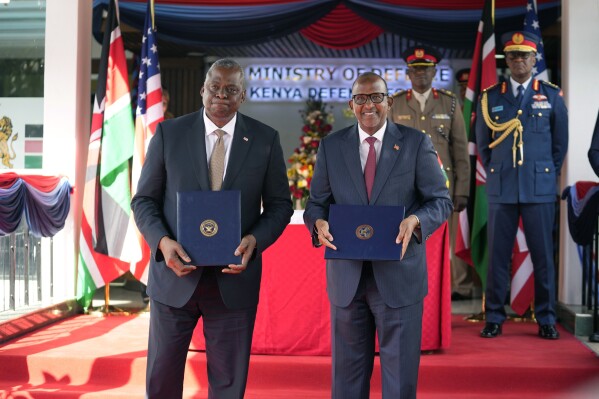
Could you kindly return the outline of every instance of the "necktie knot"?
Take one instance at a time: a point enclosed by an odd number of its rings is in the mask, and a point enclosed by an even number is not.
[[[220,129],[216,129],[214,132],[218,137],[218,139],[222,139],[222,137],[223,137],[225,133],[224,131]]]
[[[519,85],[517,88],[517,96],[516,98],[520,99],[522,97],[524,90],[524,89],[523,85]]]
[[[369,137],[365,139],[367,142],[371,147],[373,146],[377,139],[374,137]]]

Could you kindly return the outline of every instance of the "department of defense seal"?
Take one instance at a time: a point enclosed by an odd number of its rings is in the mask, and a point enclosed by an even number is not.
[[[366,240],[371,238],[374,234],[374,230],[372,226],[364,224],[357,227],[356,232],[355,230],[356,237],[362,240]]]
[[[201,234],[207,237],[211,237],[217,234],[218,230],[218,224],[213,220],[208,219],[204,221],[203,221],[200,226],[200,230]]]

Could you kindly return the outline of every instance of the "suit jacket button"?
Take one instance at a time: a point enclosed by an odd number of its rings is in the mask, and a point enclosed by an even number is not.
[[[549,173],[548,172],[550,171],[549,168],[545,168],[545,172]]]
[[[451,171],[451,168],[450,167],[446,167],[446,171]]]
[[[421,117],[421,120],[425,120],[426,118],[423,114]]]
[[[495,171],[494,168],[491,168],[490,171],[492,173],[496,172]]]

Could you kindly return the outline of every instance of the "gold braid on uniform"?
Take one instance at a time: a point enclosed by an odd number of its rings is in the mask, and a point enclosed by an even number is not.
[[[506,122],[499,124],[492,121],[489,115],[488,108],[488,102],[487,93],[485,90],[482,95],[481,101],[483,116],[485,122],[489,129],[493,131],[492,137],[494,141],[488,145],[490,149],[492,149],[501,143],[508,136],[513,132],[514,140],[512,148],[513,162],[513,166],[515,169],[516,165],[517,149],[520,148],[520,160],[518,161],[518,165],[522,165],[524,157],[523,156],[523,141],[522,137],[523,127],[521,122],[518,118],[522,113],[521,109],[518,112],[518,116]],[[499,138],[495,139],[495,135],[499,132],[502,132]]]

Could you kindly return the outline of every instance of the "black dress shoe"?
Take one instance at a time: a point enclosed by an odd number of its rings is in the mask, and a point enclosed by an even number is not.
[[[502,328],[501,324],[489,322],[486,322],[485,326],[482,330],[480,334],[481,337],[486,338],[494,338],[502,334]]]
[[[551,324],[546,324],[548,325],[540,325],[538,334],[541,338],[555,340],[559,338],[559,333],[556,328],[555,325]]]

